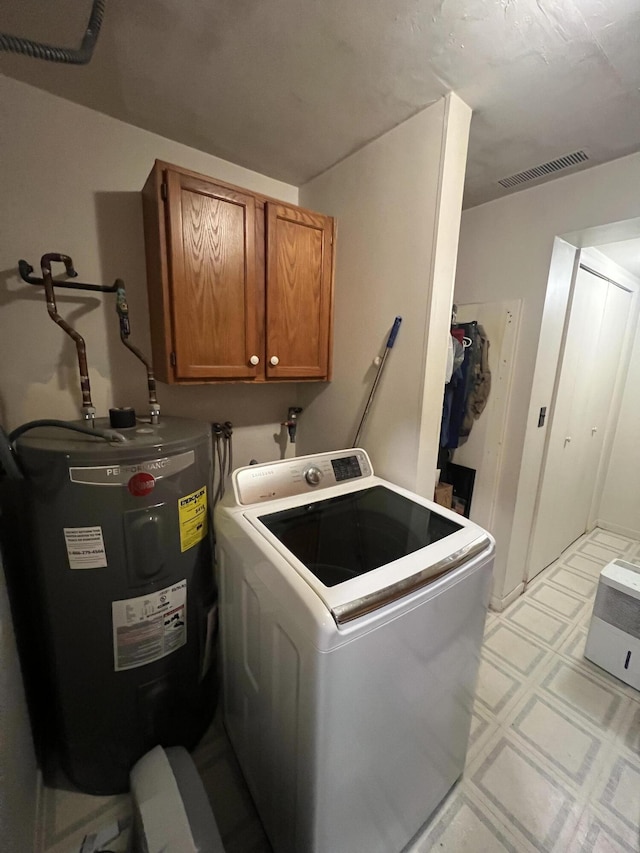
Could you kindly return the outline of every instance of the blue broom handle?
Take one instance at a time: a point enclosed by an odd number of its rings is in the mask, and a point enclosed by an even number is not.
[[[396,316],[386,344],[385,349],[376,374],[364,411],[353,442],[352,447],[356,447],[369,413],[385,364],[388,354],[395,342],[402,319],[400,316]]]

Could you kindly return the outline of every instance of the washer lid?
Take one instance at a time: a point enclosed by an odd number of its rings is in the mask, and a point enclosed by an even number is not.
[[[461,517],[441,510],[438,505],[372,477],[367,488],[345,488],[317,500],[273,505],[249,512],[244,515],[277,549],[324,601],[339,625],[402,597],[451,572],[485,550],[488,556],[493,545],[490,537],[479,528]]]

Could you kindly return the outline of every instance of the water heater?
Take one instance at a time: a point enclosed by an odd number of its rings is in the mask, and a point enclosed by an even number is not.
[[[29,533],[34,559],[32,582],[52,687],[57,745],[64,770],[79,789],[99,795],[127,790],[130,767],[155,744],[195,746],[212,717],[216,697],[214,646],[216,623],[216,591],[213,575],[208,485],[212,482],[210,425],[166,416],[156,424],[139,422],[118,432],[126,440],[115,443],[53,427],[36,427],[16,440],[16,448],[24,476]],[[97,419],[95,429],[109,425]]]

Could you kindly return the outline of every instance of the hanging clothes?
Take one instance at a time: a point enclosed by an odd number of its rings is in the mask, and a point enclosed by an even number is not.
[[[449,382],[445,386],[440,441],[441,448],[454,449],[466,441],[475,420],[480,416],[486,405],[491,383],[488,355],[489,343],[484,329],[474,322],[458,324],[451,329],[451,335],[454,340],[454,357],[453,368]]]
[[[483,326],[477,325],[477,348],[471,356],[468,393],[465,405],[465,413],[460,431],[459,444],[466,442],[475,421],[480,417],[486,406],[491,388],[491,374],[489,366],[489,342]]]
[[[450,335],[448,336],[447,359],[445,377],[445,384],[449,383],[454,369],[454,338]]]
[[[451,355],[451,368],[449,372],[449,362],[447,366],[447,374],[443,404],[443,411],[441,424],[440,445],[447,448],[450,429],[449,423],[455,394],[462,377],[461,367],[464,361],[464,347],[462,342],[464,335],[463,330],[452,329],[449,339],[450,340],[449,351]]]
[[[463,330],[452,329],[450,337],[451,337],[454,349],[454,353],[453,372],[462,365],[464,358],[464,346],[463,342],[464,338],[464,334]]]

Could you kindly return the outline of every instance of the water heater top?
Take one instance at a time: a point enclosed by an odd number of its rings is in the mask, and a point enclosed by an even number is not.
[[[158,425],[141,422],[134,428],[119,431],[126,438],[125,442],[110,442],[66,429],[51,427],[37,427],[23,434],[17,441],[18,454],[35,455],[62,454],[72,459],[81,458],[96,462],[135,457],[155,452],[164,454],[178,452],[210,437],[211,428],[208,423],[174,417],[162,417]],[[95,419],[95,428],[100,429],[110,429],[109,419]],[[74,421],[76,425],[87,426],[85,421]]]

